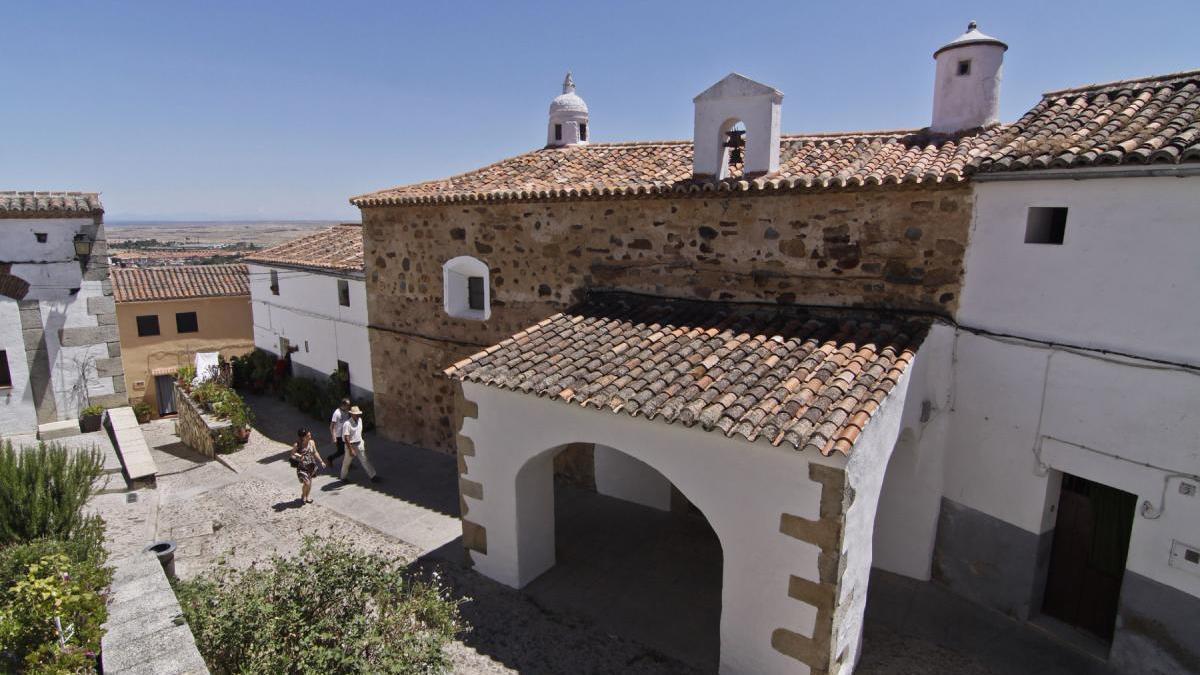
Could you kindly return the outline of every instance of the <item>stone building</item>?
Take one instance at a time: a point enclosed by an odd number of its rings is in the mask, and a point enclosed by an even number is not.
[[[102,206],[96,193],[66,192],[0,192],[0,345],[0,431],[5,435],[39,431],[52,436],[55,426],[71,427],[83,407],[93,404],[112,406],[125,404],[125,386],[109,272]]]
[[[362,227],[355,223],[339,225],[253,254],[245,258],[250,270],[250,290],[253,308],[255,346],[278,355],[291,351],[294,373],[321,380],[336,372],[347,376],[352,396],[358,399],[372,397],[373,387],[367,315],[367,295],[363,269],[363,246]]]
[[[131,403],[147,402],[154,417],[177,413],[172,390],[178,367],[195,363],[195,354],[203,352],[216,352],[226,359],[250,352],[254,347],[247,267],[240,264],[112,269],[112,275],[118,327],[124,358],[124,370]]]
[[[722,672],[849,672],[857,662],[871,567],[937,582],[1022,620],[1052,619],[1090,632],[1112,663],[1195,671],[1200,648],[1186,618],[1200,612],[1197,449],[1200,357],[1174,310],[1200,281],[1198,268],[1169,253],[1170,266],[1132,231],[1173,237],[1188,254],[1200,149],[1200,72],[1053,92],[1015,124],[996,123],[1005,44],[972,27],[937,52],[932,126],[914,130],[797,135],[781,134],[783,93],[733,73],[697,96],[692,141],[606,144],[556,130],[566,113],[552,104],[547,147],[456,176],[354,197],[363,214],[368,310],[379,425],[390,437],[458,453],[465,547],[480,573],[519,588],[555,564],[555,473],[615,497],[666,510],[697,510],[708,520],[722,549],[720,665]],[[1104,542],[1106,576],[1087,588],[1064,582],[1082,559],[1080,540]],[[1155,392],[1154,405],[1127,401],[1119,385],[1135,375]],[[586,104],[570,102],[568,122],[593,133]],[[1085,215],[1064,240],[1062,208]],[[1060,496],[1078,522],[1055,523]],[[1155,428],[1150,456],[1133,436]],[[1079,597],[1105,597],[1105,605],[1079,609]],[[1112,290],[1113,314],[1093,293]],[[1081,243],[1072,253],[1040,244]]]

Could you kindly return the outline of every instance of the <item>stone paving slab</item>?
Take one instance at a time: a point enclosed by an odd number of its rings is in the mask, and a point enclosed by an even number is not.
[[[157,472],[157,468],[146,441],[136,419],[132,407],[125,406],[108,410],[105,416],[105,424],[115,439],[116,448],[129,480],[134,481],[154,477]]]
[[[207,669],[187,625],[183,622],[181,608],[156,556],[151,553],[140,553],[118,559],[109,598],[109,612],[101,647],[102,667],[106,675],[121,675],[138,672],[151,672],[162,675],[207,674]]]

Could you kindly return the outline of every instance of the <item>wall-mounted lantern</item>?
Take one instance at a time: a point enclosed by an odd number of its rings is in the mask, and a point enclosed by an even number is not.
[[[88,258],[92,252],[94,241],[89,235],[82,233],[75,235],[73,241],[77,258],[81,260]]]

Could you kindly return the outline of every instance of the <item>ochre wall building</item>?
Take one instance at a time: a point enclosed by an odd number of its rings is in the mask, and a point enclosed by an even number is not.
[[[173,402],[169,394],[175,371],[180,367],[194,362],[194,355],[199,352],[219,352],[224,359],[250,352],[254,346],[251,308],[246,265],[240,264],[118,269],[112,270],[118,327],[124,358],[124,369],[131,403],[148,402],[154,417],[174,412]]]

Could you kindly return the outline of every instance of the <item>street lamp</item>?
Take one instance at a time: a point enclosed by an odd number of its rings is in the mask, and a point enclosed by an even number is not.
[[[77,258],[82,259],[89,257],[92,252],[94,241],[88,234],[80,233],[74,236],[73,242]]]

